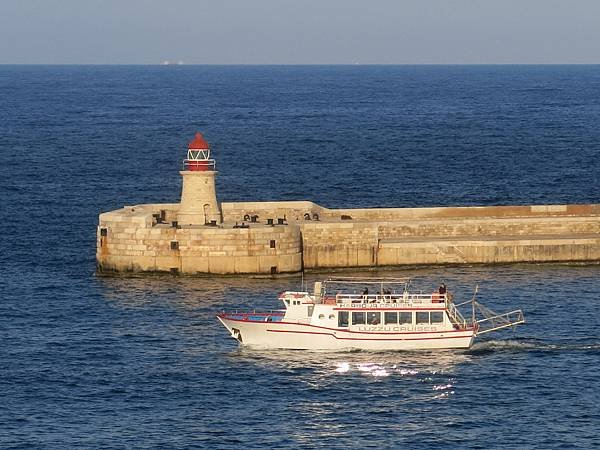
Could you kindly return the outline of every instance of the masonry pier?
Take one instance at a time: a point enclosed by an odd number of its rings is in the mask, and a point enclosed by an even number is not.
[[[184,161],[182,203],[136,205],[100,214],[97,232],[97,265],[99,273],[164,272],[187,274],[265,274],[290,273],[313,269],[367,267],[425,264],[504,263],[533,262],[600,262],[600,205],[553,205],[362,209],[329,209],[308,201],[217,203],[214,182],[216,171],[207,142],[198,133],[188,150],[188,157]]]

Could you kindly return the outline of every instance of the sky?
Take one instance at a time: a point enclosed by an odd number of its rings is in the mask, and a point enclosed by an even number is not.
[[[187,64],[570,64],[600,64],[600,0],[250,0],[0,0],[0,64],[158,64],[164,61],[182,61]]]

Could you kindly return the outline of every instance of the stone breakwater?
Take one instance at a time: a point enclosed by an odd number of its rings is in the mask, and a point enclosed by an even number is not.
[[[100,214],[97,232],[97,267],[99,273],[152,272],[167,272],[185,274],[265,274],[288,273],[315,269],[431,264],[550,262],[600,262],[600,205],[563,205],[359,209],[328,209],[308,201],[291,202],[241,202],[220,204],[221,219],[205,225],[182,225],[177,221],[180,204],[150,204],[131,206]]]

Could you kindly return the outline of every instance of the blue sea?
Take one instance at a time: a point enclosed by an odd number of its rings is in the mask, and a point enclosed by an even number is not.
[[[0,66],[0,220],[0,448],[334,449],[365,448],[588,449],[600,446],[600,265],[529,265],[396,268],[367,275],[414,276],[414,286],[427,291],[444,281],[460,300],[468,300],[477,285],[481,302],[501,311],[522,307],[528,323],[517,330],[483,336],[470,351],[404,352],[352,352],[254,351],[238,347],[214,317],[221,309],[277,307],[277,292],[301,287],[301,276],[275,278],[95,277],[95,236],[98,213],[140,203],[178,202],[181,188],[179,169],[189,140],[200,130],[211,144],[219,172],[217,186],[219,200],[311,200],[328,207],[372,207],[600,203],[600,66]],[[311,273],[303,278],[309,284],[328,275]]]

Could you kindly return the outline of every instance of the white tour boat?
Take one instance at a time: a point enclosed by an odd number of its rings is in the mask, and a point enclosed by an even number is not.
[[[263,312],[224,312],[216,316],[240,344],[260,348],[331,350],[352,349],[375,350],[404,350],[469,348],[478,335],[522,324],[525,320],[521,309],[499,315],[475,300],[475,294],[470,301],[455,305],[452,294],[446,293],[445,286],[433,293],[418,293],[409,291],[410,279],[376,278],[337,278],[321,282],[316,282],[313,294],[306,292],[285,291],[278,296],[286,309]],[[470,317],[466,318],[458,309],[470,304]]]

